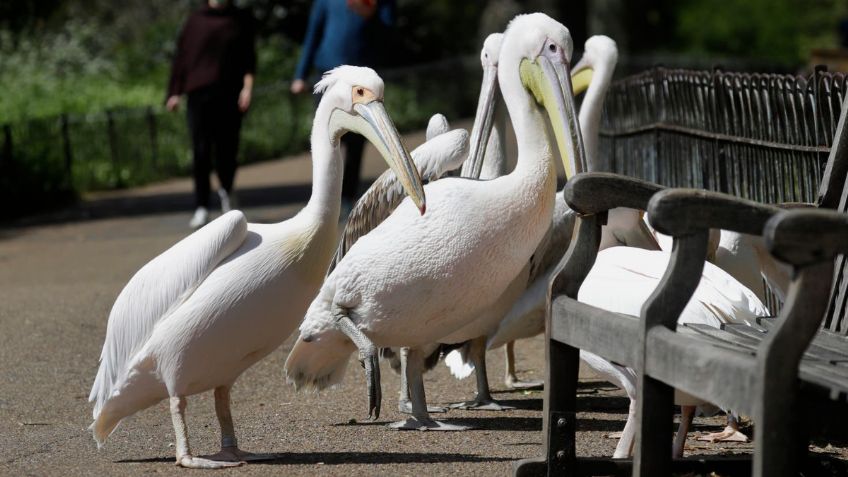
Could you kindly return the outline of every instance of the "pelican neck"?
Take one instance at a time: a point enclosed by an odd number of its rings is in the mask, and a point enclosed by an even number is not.
[[[592,172],[603,169],[598,153],[598,142],[603,102],[611,80],[609,69],[605,65],[596,69],[588,87],[579,114],[580,123],[583,134],[585,152],[587,157],[587,171]]]
[[[337,224],[340,211],[343,165],[339,147],[339,136],[338,131],[329,131],[330,115],[331,111],[320,104],[316,111],[311,134],[312,176],[312,191],[308,203],[302,211],[317,216],[322,222],[327,221]]]
[[[516,65],[514,74],[499,68],[502,95],[514,129],[517,145],[518,155],[515,168],[510,175],[516,174],[522,176],[545,174],[553,171],[553,153],[550,146],[550,139],[547,134],[547,126],[541,109],[530,94],[521,83],[517,73],[518,68]]]

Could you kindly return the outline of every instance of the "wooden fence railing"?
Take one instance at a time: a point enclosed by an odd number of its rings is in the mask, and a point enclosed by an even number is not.
[[[818,201],[819,186],[834,137],[848,83],[844,73],[830,73],[819,67],[809,76],[725,72],[718,69],[707,71],[655,68],[614,82],[604,105],[599,152],[607,168],[612,171],[641,178],[672,187],[692,187],[720,191],[765,203],[802,202],[814,203]],[[780,306],[771,295],[768,305],[774,312]]]

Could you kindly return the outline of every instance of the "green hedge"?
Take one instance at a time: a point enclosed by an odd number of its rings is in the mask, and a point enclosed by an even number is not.
[[[170,113],[158,106],[105,111],[86,115],[57,116],[6,124],[0,132],[0,187],[0,220],[17,217],[64,203],[83,192],[136,186],[170,177],[190,174],[191,154],[184,112]],[[438,111],[453,119],[473,115],[479,89],[480,69],[474,60],[455,59],[436,64],[382,72],[386,83],[386,106],[401,132],[424,128],[430,116]],[[293,96],[288,92],[288,83],[281,82],[257,88],[251,109],[243,122],[239,159],[242,164],[282,157],[307,150],[314,100],[309,95]]]

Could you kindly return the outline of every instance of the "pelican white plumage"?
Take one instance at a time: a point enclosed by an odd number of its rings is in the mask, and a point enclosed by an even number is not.
[[[578,294],[579,301],[613,312],[635,316],[639,316],[643,304],[659,283],[667,267],[671,255],[662,251],[651,251],[628,247],[613,247],[600,252],[591,271],[583,283]],[[754,292],[747,288],[729,274],[710,262],[706,262],[699,286],[678,320],[679,324],[700,324],[717,327],[725,323],[748,323],[759,317],[768,315],[768,311]],[[614,457],[625,457],[631,453],[634,433],[636,401],[635,374],[629,369],[609,362],[590,353],[581,353],[581,357],[591,366],[625,390],[631,400],[630,413]],[[677,391],[675,401],[681,405],[690,407],[676,438],[673,452],[678,457],[682,455],[686,431],[695,406],[707,402]]]
[[[355,342],[361,355],[370,356],[374,346],[410,347],[408,374],[413,407],[413,419],[393,425],[400,428],[457,429],[430,419],[426,407],[418,347],[436,342],[458,329],[496,301],[515,276],[522,270],[549,226],[553,209],[556,179],[552,153],[544,126],[543,108],[548,111],[568,177],[581,170],[583,150],[572,95],[568,69],[572,45],[568,29],[543,14],[517,16],[506,31],[499,61],[498,80],[516,132],[519,154],[514,172],[487,182],[448,177],[426,186],[430,212],[422,218],[412,217],[409,201],[405,201],[380,225],[356,243],[325,282],[301,327],[301,334],[286,363],[287,377],[298,386],[323,387],[340,380]],[[374,396],[379,383],[373,374],[369,377],[369,395]],[[411,253],[406,259],[400,250]]]
[[[505,315],[494,332],[488,336],[486,349],[493,349],[506,344],[506,384],[511,387],[530,387],[536,384],[532,382],[523,384],[515,378],[514,359],[510,346],[515,340],[532,337],[544,331],[544,320],[548,287],[556,266],[569,245],[575,217],[565,202],[562,193],[557,193],[556,208],[549,238],[541,243],[533,257],[537,262],[525,290]],[[584,55],[574,67],[572,77],[575,93],[585,92],[579,115],[586,152],[587,166],[590,171],[602,170],[603,166],[598,150],[601,115],[604,100],[613,76],[618,56],[617,46],[611,38],[601,35],[589,37],[584,46]],[[639,212],[631,209],[616,209],[610,212],[607,225],[602,230],[601,249],[622,245],[652,250],[659,249],[650,231],[640,219]]]
[[[277,224],[248,224],[240,211],[231,211],[181,241],[141,268],[119,295],[111,312],[99,368],[89,399],[94,402],[94,421],[91,427],[99,446],[123,419],[168,397],[176,436],[176,464],[196,468],[216,468],[237,465],[252,456],[238,448],[230,412],[229,389],[241,373],[279,346],[294,330],[318,290],[335,246],[340,202],[342,163],[337,149],[340,136],[349,131],[361,133],[374,144],[399,177],[418,208],[425,210],[424,193],[418,174],[382,104],[384,84],[372,69],[342,66],[328,73],[315,87],[324,94],[315,114],[311,138],[313,161],[313,188],[309,202],[295,217]],[[188,441],[185,418],[186,396],[215,389],[216,410],[221,427],[221,452],[207,459],[193,456]]]
[[[369,232],[383,221],[399,205],[403,198],[403,190],[393,171],[387,170],[369,187],[352,208],[335,255],[327,273],[331,273],[337,264],[358,239]],[[457,169],[464,161],[468,152],[468,134],[463,128],[450,131],[447,119],[441,113],[431,116],[426,132],[426,142],[414,150],[411,155],[425,184],[437,180],[450,171]],[[383,357],[391,358],[392,367],[401,373],[401,389],[398,407],[401,412],[411,412],[405,373],[405,352],[385,348],[380,351]],[[430,355],[435,352],[438,359],[439,345],[433,344],[426,354]],[[430,412],[444,412],[446,408],[428,407]]]
[[[330,273],[358,239],[369,232],[391,214],[404,198],[404,190],[394,171],[389,169],[379,176],[357,201],[352,208],[342,233],[342,237],[332,261],[328,273]],[[468,133],[463,129],[449,130],[449,123],[443,115],[437,114],[432,116],[428,124],[425,143],[412,151],[411,156],[424,184],[432,182],[444,176],[447,172],[457,169],[464,161],[468,152]]]
[[[710,237],[714,240],[719,240],[712,262],[717,266],[730,274],[746,287],[755,292],[761,301],[766,300],[762,280],[766,281],[779,300],[783,301],[788,288],[791,270],[787,265],[775,259],[768,251],[762,237],[750,235],[728,230],[712,230],[711,235],[718,234],[718,238]],[[673,244],[673,238],[656,231],[651,227],[646,214],[643,221],[653,235],[662,250],[670,252]]]
[[[502,33],[493,33],[486,38],[480,55],[483,77],[472,135],[476,147],[463,163],[464,177],[488,174],[490,179],[502,175],[506,167],[500,140],[503,136],[504,120],[502,113],[493,120],[493,107],[497,93],[497,59],[500,52]],[[382,222],[397,206],[403,197],[391,171],[387,171],[371,185],[355,205],[346,224],[342,239],[328,273],[332,272],[336,265],[355,242]],[[429,121],[426,134],[427,143],[411,154],[426,184],[442,177],[446,172],[458,168],[467,153],[467,135],[462,137],[462,149],[458,140],[458,130],[447,136],[449,126],[447,120],[442,114],[436,114]],[[383,347],[380,352],[381,356],[390,360],[392,368],[400,372],[401,380],[398,408],[401,412],[412,413],[405,373],[408,351]],[[434,342],[420,350],[427,358],[425,368],[429,369],[437,363],[442,347]],[[446,412],[446,408],[428,405],[429,412]],[[485,146],[485,160],[481,163],[484,151],[481,145]]]

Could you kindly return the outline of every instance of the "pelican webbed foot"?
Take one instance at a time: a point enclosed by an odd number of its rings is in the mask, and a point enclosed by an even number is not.
[[[359,330],[347,314],[346,310],[341,309],[336,313],[338,329],[351,339],[359,351],[359,359],[360,363],[365,370],[367,385],[368,383],[369,418],[375,420],[379,418],[382,397],[381,394],[381,382],[379,360],[379,350],[367,336]]]
[[[527,381],[523,381],[516,377],[517,376],[511,375],[513,376],[507,376],[504,381],[505,386],[509,389],[516,390],[542,390],[544,387],[544,381],[538,380]]]
[[[749,441],[748,436],[733,427],[728,425],[722,431],[698,436],[697,441],[718,442],[740,442],[745,443]]]
[[[412,405],[411,400],[405,399],[407,400],[398,400],[398,411],[405,414],[413,414]],[[447,407],[437,406],[427,404],[427,413],[445,413],[450,409]]]
[[[180,467],[196,469],[217,469],[235,467],[245,464],[244,461],[215,460],[210,458],[198,457],[190,455],[182,455],[176,460],[176,465]]]
[[[450,424],[440,421],[425,419],[420,420],[414,417],[411,417],[403,421],[400,421],[389,424],[389,428],[397,430],[409,430],[432,431],[463,431],[472,429],[472,427],[470,426],[454,424]]]
[[[490,397],[478,397],[473,400],[451,404],[449,408],[456,409],[470,410],[491,411],[504,411],[517,409],[513,406],[505,405]]]
[[[505,352],[505,371],[504,383],[508,389],[517,390],[539,390],[543,389],[544,381],[522,381],[517,377],[515,367],[515,356],[514,351],[515,341],[508,342],[504,348]]]

